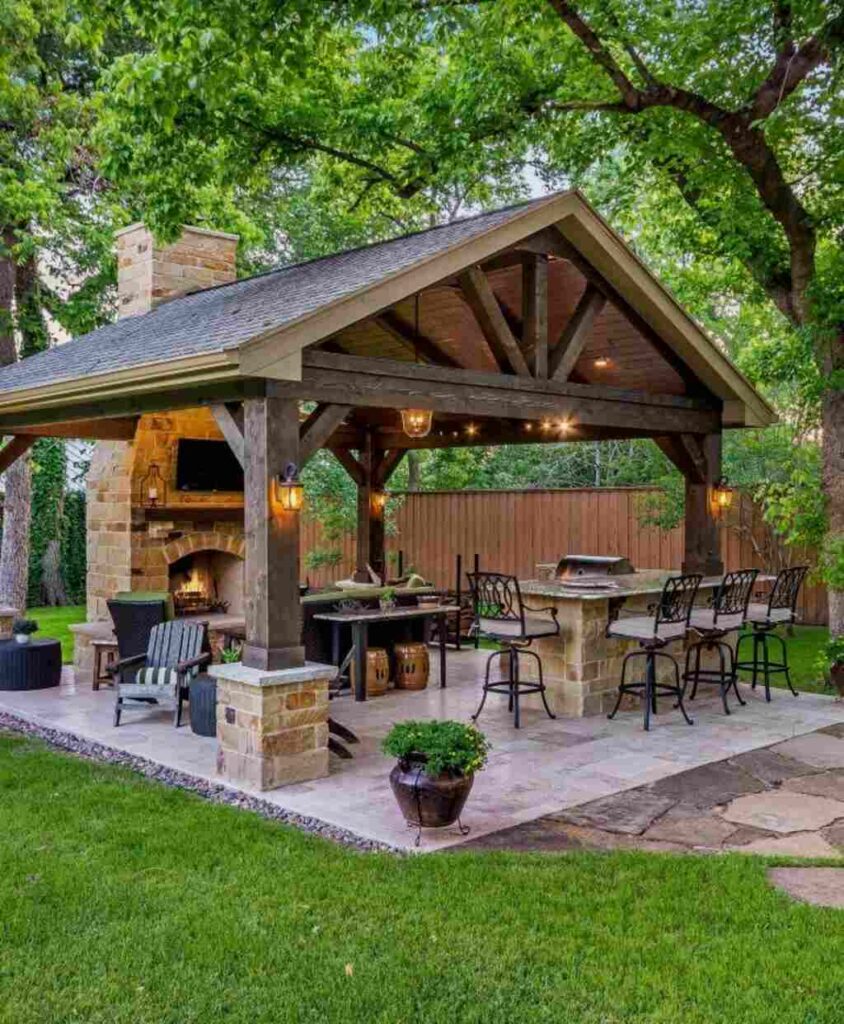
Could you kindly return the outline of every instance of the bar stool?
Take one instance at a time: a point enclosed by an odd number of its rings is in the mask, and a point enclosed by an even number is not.
[[[509,710],[514,713],[514,727],[520,729],[520,696],[539,692],[548,718],[556,719],[547,702],[540,657],[536,652],[528,649],[534,639],[558,635],[560,631],[556,608],[525,609],[518,581],[515,576],[492,572],[467,573],[471,589],[474,613],[473,631],[499,644],[503,650],[495,651],[487,658],[482,700],[471,720],[477,721],[489,692],[507,693]],[[521,656],[529,656],[535,659],[538,667],[538,682],[522,681],[518,672]],[[508,674],[504,679],[489,681],[491,662],[505,652],[508,660]]]
[[[726,574],[716,590],[708,608],[693,608],[689,624],[690,628],[702,638],[687,648],[683,681],[684,693],[688,684],[693,684],[689,700],[695,700],[699,683],[718,683],[725,714],[730,714],[727,697],[731,686],[740,705],[745,705],[737,686],[736,658],[730,645],[723,640],[726,636],[744,626],[753,586],[759,569],[743,569]],[[719,669],[701,668],[701,656],[704,650],[719,652]]]
[[[810,567],[803,565],[783,569],[776,576],[767,603],[750,603],[746,618],[752,632],[741,634],[736,644],[735,671],[743,670],[752,672],[751,688],[755,689],[761,673],[767,703],[771,701],[770,680],[773,675],[783,674],[792,695],[799,696],[790,679],[786,645],[782,637],[773,632],[779,626],[793,624],[796,618],[796,605],[800,589]],[[752,660],[741,660],[739,656],[741,645],[746,640],[752,640]],[[769,643],[772,639],[780,643],[781,661],[775,661],[770,658]]]
[[[683,705],[683,688],[676,658],[660,649],[672,641],[683,639],[688,629],[690,616],[699,585],[703,577],[699,574],[685,574],[666,580],[659,600],[653,608],[653,614],[620,618],[609,622],[606,629],[606,637],[638,641],[642,649],[628,653],[623,660],[621,680],[616,705],[607,718],[613,719],[617,713],[625,694],[641,695],[644,699],[644,730],[650,729],[650,716],[657,713],[657,692],[673,694],[677,699],[677,704],[688,724],[693,724]],[[657,682],[655,661],[659,657],[667,658],[674,667],[675,684]],[[629,661],[638,657],[645,657],[645,680],[629,683],[625,681]]]

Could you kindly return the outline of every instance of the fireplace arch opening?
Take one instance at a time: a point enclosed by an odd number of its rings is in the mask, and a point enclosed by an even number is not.
[[[226,613],[233,615],[243,615],[244,562],[242,558],[229,552],[211,549],[201,549],[175,560],[169,567],[169,589],[173,597],[176,613],[181,616],[195,614]]]

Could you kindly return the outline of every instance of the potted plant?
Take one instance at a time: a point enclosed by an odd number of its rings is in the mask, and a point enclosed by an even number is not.
[[[837,691],[839,698],[844,699],[844,634],[830,638],[818,657],[817,670]]]
[[[12,631],[15,641],[20,644],[25,644],[29,643],[31,635],[38,631],[38,624],[35,620],[23,618],[14,619],[12,626]]]
[[[473,726],[449,720],[409,721],[395,724],[383,741],[382,751],[398,759],[390,774],[390,783],[400,809],[408,823],[420,828],[449,826],[458,820],[472,787],[475,773],[484,767],[488,759],[489,744],[483,733]]]
[[[385,587],[379,598],[379,603],[381,610],[386,611],[393,609],[396,605],[396,591],[394,587]]]
[[[241,660],[242,650],[242,644],[232,644],[232,645],[221,650],[220,655],[222,663],[227,664],[232,664],[237,663]]]

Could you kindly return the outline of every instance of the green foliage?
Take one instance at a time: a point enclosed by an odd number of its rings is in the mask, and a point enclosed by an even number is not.
[[[828,533],[822,543],[818,568],[818,576],[829,588],[839,591],[844,591],[844,536],[834,536]]]
[[[64,516],[64,497],[67,469],[64,440],[52,438],[42,438],[33,446],[32,463],[32,499],[31,504],[28,603],[32,605],[56,603],[52,595],[46,595],[43,581],[45,553],[51,543],[59,544]]]
[[[84,603],[86,595],[87,552],[86,535],[86,496],[83,489],[68,490],[65,496],[61,526],[60,548],[61,554],[61,569],[67,598],[71,605]]]
[[[240,661],[242,654],[242,644],[235,644],[222,649],[220,656],[221,660],[224,664],[232,664]]]
[[[16,635],[31,635],[38,631],[39,625],[36,620],[25,618],[17,618],[13,621],[12,628],[12,633]]]
[[[844,634],[830,638],[820,651],[815,666],[818,675],[824,679],[828,679],[830,671],[833,667],[844,665]]]
[[[476,727],[449,720],[410,720],[395,724],[382,742],[382,749],[385,754],[395,757],[404,763],[412,763],[424,758],[424,772],[433,777],[445,774],[468,775],[483,769],[488,759],[489,744],[484,735]]]

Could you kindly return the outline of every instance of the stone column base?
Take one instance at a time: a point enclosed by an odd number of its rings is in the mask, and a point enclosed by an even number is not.
[[[217,736],[219,743],[217,769],[220,776],[230,782],[264,791],[329,775],[328,728],[328,685],[337,673],[334,666],[311,663],[299,668],[280,670],[260,670],[237,664],[210,665],[208,672],[217,679]]]

